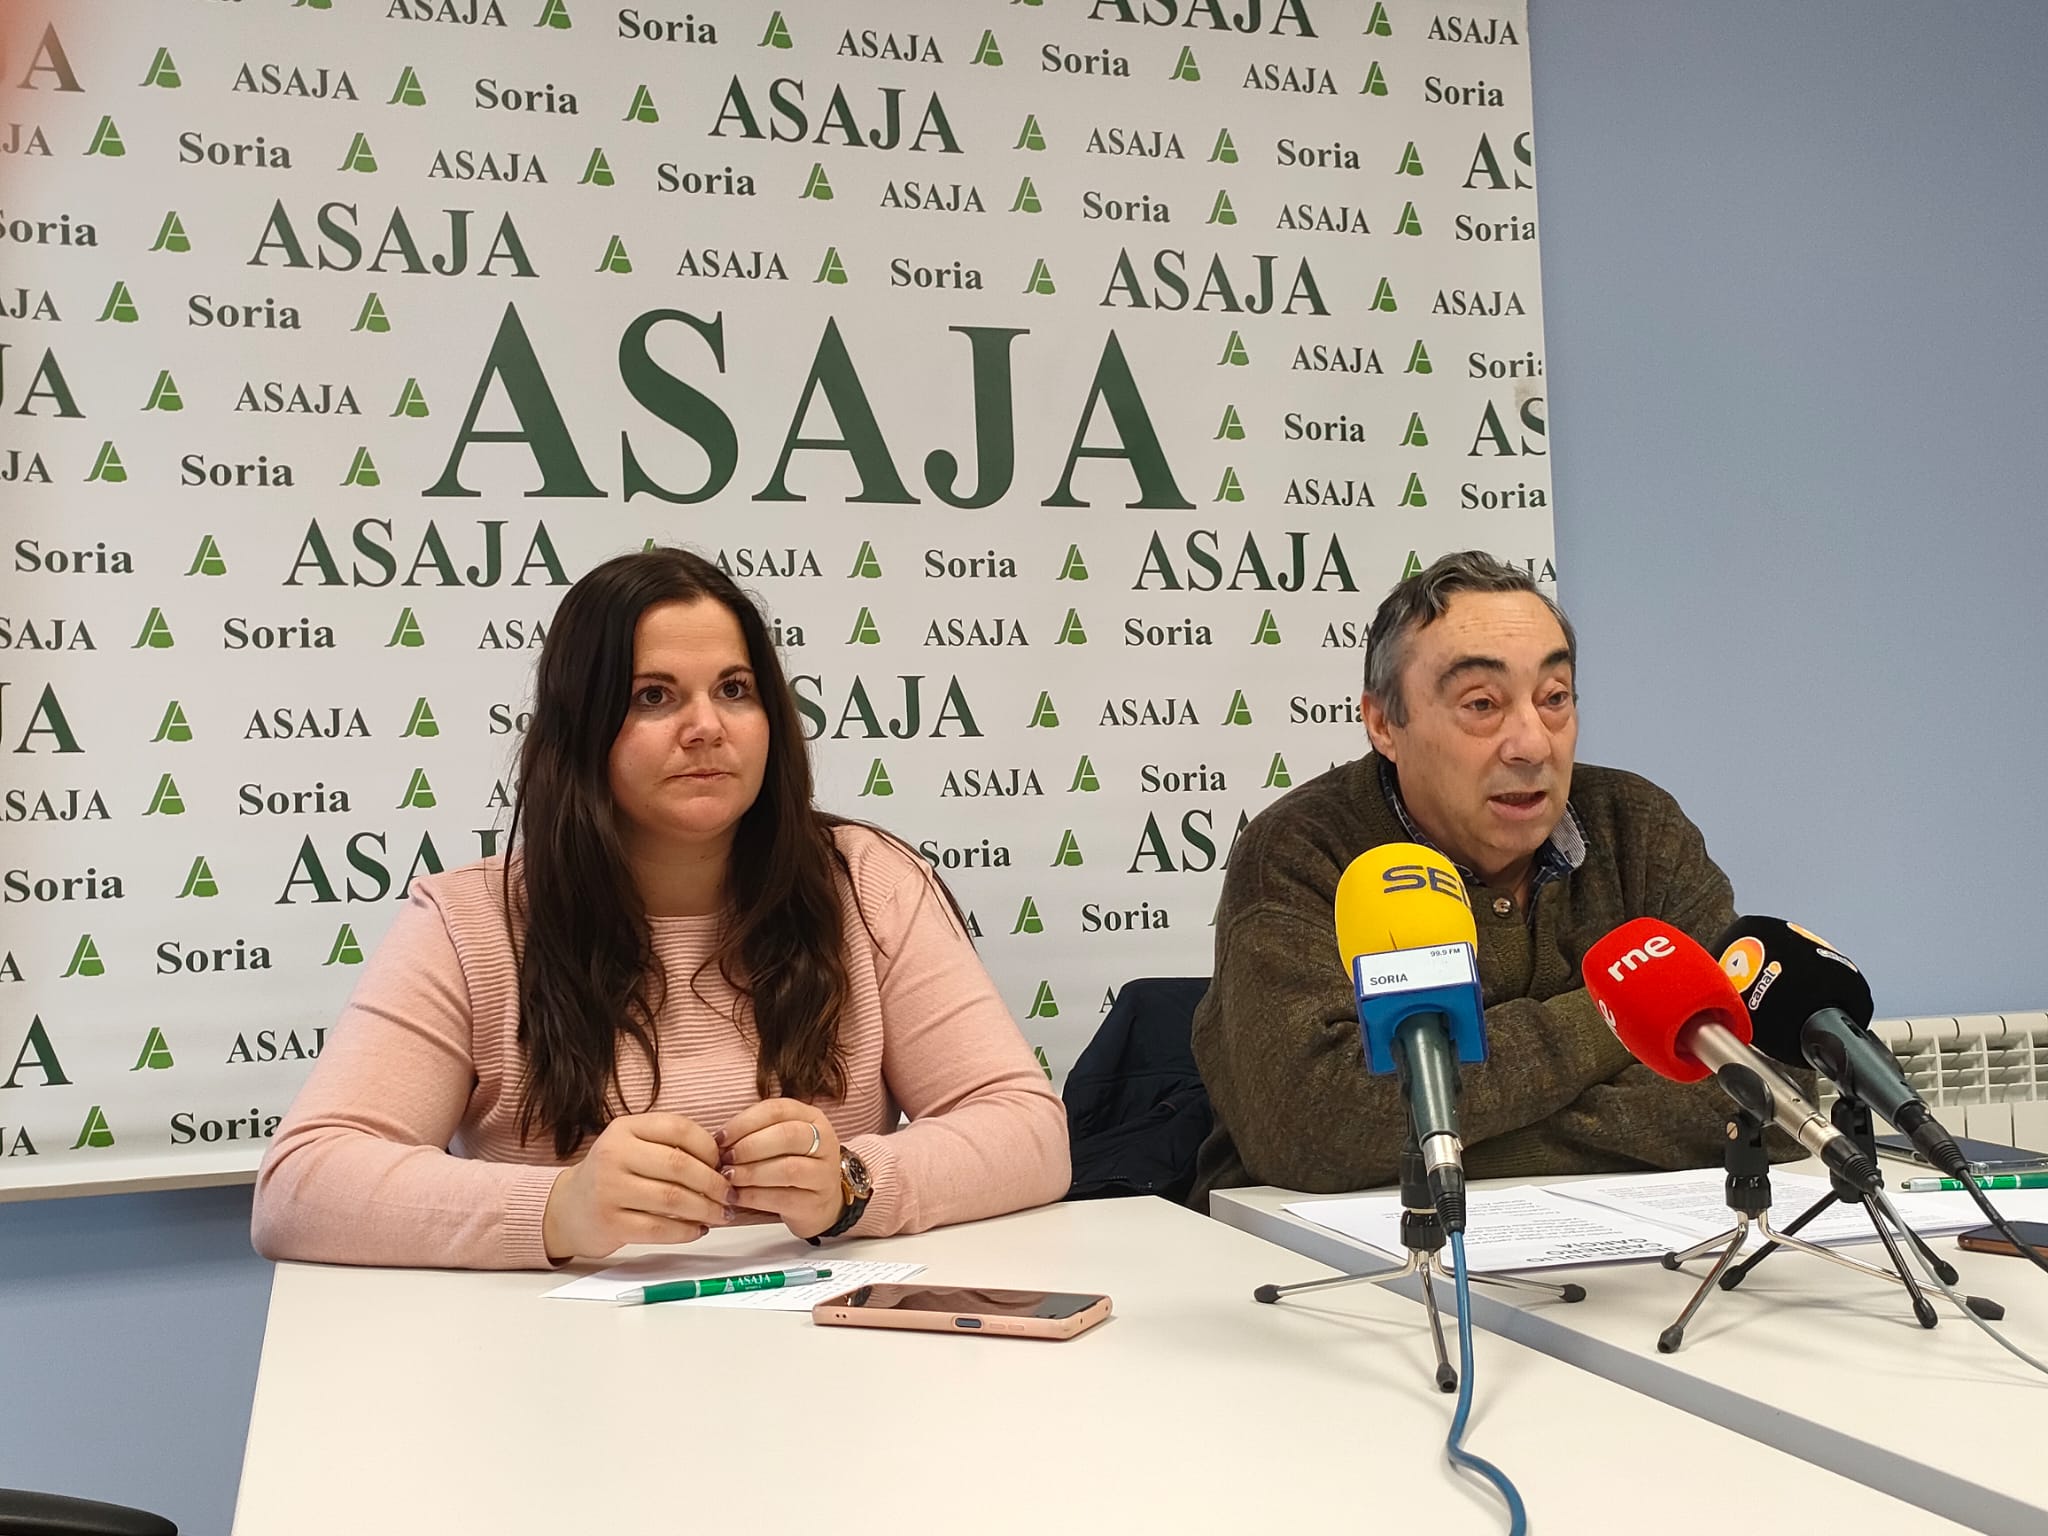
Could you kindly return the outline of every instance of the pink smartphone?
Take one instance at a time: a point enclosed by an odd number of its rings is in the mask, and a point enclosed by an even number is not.
[[[1105,1295],[900,1284],[870,1284],[817,1304],[811,1313],[817,1325],[904,1329],[1059,1340],[1071,1339],[1111,1316],[1111,1299]]]

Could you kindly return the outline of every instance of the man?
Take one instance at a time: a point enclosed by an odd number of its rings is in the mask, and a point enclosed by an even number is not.
[[[1602,1021],[1579,976],[1579,960],[1597,939],[1630,917],[1657,916],[1709,946],[1734,916],[1731,886],[1672,797],[1635,774],[1576,763],[1575,637],[1567,619],[1525,573],[1477,551],[1450,554],[1394,587],[1370,626],[1362,709],[1372,751],[1293,790],[1249,824],[1235,849],[1217,913],[1214,979],[1193,1018],[1193,1049],[1212,1101],[1216,1126],[1201,1150],[1192,1200],[1200,1208],[1211,1189],[1261,1183],[1327,1193],[1393,1183],[1408,1124],[1396,1078],[1366,1073],[1352,987],[1332,938],[1338,878],[1360,852],[1393,841],[1425,843],[1458,866],[1473,903],[1490,1060],[1462,1068],[1461,1120],[1468,1174],[1479,1178],[1701,1166],[1719,1162],[1728,1105],[1714,1083],[1679,1086],[1638,1065]]]

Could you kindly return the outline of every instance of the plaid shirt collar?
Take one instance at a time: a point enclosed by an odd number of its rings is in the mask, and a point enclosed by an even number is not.
[[[1566,878],[1584,863],[1588,849],[1585,826],[1568,800],[1565,813],[1544,844],[1535,852],[1531,894],[1548,883]],[[1437,845],[1413,820],[1402,797],[1393,765],[1383,758],[1376,758],[1381,789],[1411,841],[1436,849]],[[1453,858],[1452,862],[1468,885],[1479,883],[1473,870]]]

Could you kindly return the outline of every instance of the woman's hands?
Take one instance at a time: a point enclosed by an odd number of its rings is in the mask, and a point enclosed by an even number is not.
[[[717,1171],[729,1184],[741,1218],[749,1211],[767,1213],[783,1221],[793,1235],[810,1239],[836,1224],[844,1208],[839,1139],[824,1112],[808,1104],[777,1097],[754,1104],[733,1117],[713,1138],[723,1154]]]
[[[765,1218],[782,1221],[793,1235],[809,1239],[834,1225],[844,1208],[839,1140],[826,1114],[811,1105],[777,1097],[748,1106],[714,1134],[680,1113],[625,1115],[609,1123],[580,1162],[562,1171],[550,1191],[543,1219],[543,1239],[550,1262],[603,1257],[628,1244],[684,1244],[698,1240],[712,1227],[752,1224]]]
[[[722,1153],[712,1134],[680,1113],[650,1113],[619,1117],[606,1126],[580,1162],[560,1173],[551,1189],[543,1219],[543,1239],[550,1262],[602,1257],[629,1243],[678,1244],[696,1241],[711,1227],[732,1221],[733,1190],[718,1168]]]

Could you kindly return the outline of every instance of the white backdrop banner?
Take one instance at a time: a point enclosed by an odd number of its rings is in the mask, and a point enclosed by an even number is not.
[[[1554,580],[1524,7],[1305,0],[880,0],[859,4],[549,0],[29,0],[0,23],[0,1189],[63,1188],[252,1167],[411,879],[499,848],[534,656],[563,588],[601,559],[655,540],[703,550],[765,601],[795,681],[825,804],[896,830],[934,862],[971,912],[985,960],[1057,1079],[1128,977],[1208,972],[1216,891],[1243,823],[1282,791],[1364,749],[1356,708],[1365,624],[1390,583],[1447,549],[1478,545]]]

